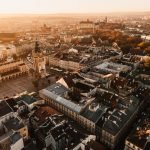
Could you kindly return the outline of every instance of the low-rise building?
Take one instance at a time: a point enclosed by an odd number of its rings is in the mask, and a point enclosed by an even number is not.
[[[139,83],[134,79],[119,77],[115,77],[111,82],[109,89],[110,88],[111,88],[120,94],[120,95],[125,96],[129,95],[130,94],[136,90],[139,86]]]
[[[94,135],[90,135],[83,133],[86,132],[80,128],[76,123],[73,123],[73,121],[67,118],[59,112],[49,106],[44,104],[39,106],[38,107],[30,117],[30,127],[32,128],[33,134],[31,135],[34,135],[37,142],[40,146],[42,148],[50,149],[54,150],[65,149],[72,149],[77,150],[81,148],[84,149],[88,142],[92,141],[91,140],[95,141],[96,137]]]
[[[148,150],[150,147],[150,119],[150,111],[148,108],[147,111],[142,112],[141,117],[136,124],[134,128],[126,139],[125,144],[125,150],[130,150],[134,149],[139,150]]]
[[[24,148],[24,144],[23,139],[19,133],[17,132],[15,132],[11,130],[12,131],[10,131],[6,133],[1,133],[0,136],[0,149],[3,150],[20,150]]]
[[[36,130],[36,129],[44,123],[47,119],[47,118],[51,116],[52,117],[58,117],[60,121],[62,117],[63,120],[63,115],[54,109],[50,107],[47,105],[43,105],[41,106],[36,110],[35,111],[30,117],[30,124],[32,127],[32,128]]]
[[[47,88],[40,91],[40,96],[45,100],[46,104],[48,104],[53,107],[60,111],[69,117],[80,123],[82,125],[86,127],[87,127],[87,129],[93,133],[94,133],[94,127],[92,122],[90,123],[88,122],[91,122],[79,114],[88,106],[94,99],[95,98],[85,97],[83,92],[83,96],[81,96],[81,98],[79,93],[76,93],[76,97],[74,97],[75,93],[71,92],[71,91],[61,84],[59,83],[57,83],[53,85]],[[71,97],[74,99],[72,100],[71,101]],[[71,94],[72,94],[73,94],[72,97]],[[86,93],[85,94],[86,96]]]
[[[6,59],[7,57],[15,54],[16,56],[17,52],[15,45],[9,44],[0,44],[0,60]]]
[[[22,61],[14,61],[12,62],[8,62],[0,64],[0,82],[11,79],[15,78],[19,76],[21,76],[29,72],[28,71],[26,64]]]
[[[95,29],[95,25],[93,21],[91,21],[88,19],[85,21],[81,21],[79,25],[79,28],[80,32],[85,33],[94,33]]]
[[[68,149],[78,150],[80,149],[88,142],[92,141],[90,140],[95,140],[95,136],[90,135],[86,135],[82,133],[76,129],[68,122],[64,120],[59,123],[56,123],[54,118],[50,117],[49,117],[46,122],[41,125],[37,131],[36,134],[38,142],[39,142],[44,146],[42,147],[53,149],[51,150]],[[55,118],[57,117],[56,115]]]
[[[109,73],[113,73],[119,76],[119,75],[121,72],[124,73],[130,72],[132,68],[130,66],[118,64],[118,63],[109,62],[105,62],[101,64],[96,66],[97,69],[105,70],[111,72]]]
[[[3,129],[4,129],[6,133],[12,130],[16,132],[19,132],[21,136],[25,139],[28,139],[28,135],[29,137],[28,132],[28,127],[25,125],[24,124],[20,118],[16,117],[12,117],[8,120],[7,120],[1,124],[3,124]]]
[[[11,109],[11,107],[5,102],[7,101],[1,100],[0,103],[0,128],[2,126],[2,122],[4,122],[14,115],[13,109]]]
[[[73,79],[74,83],[71,87],[71,79],[69,83],[64,80],[60,79],[57,83],[46,88],[40,91],[40,96],[44,99],[46,103],[55,108],[74,120],[82,126],[84,127],[92,133],[96,135],[98,140],[107,145],[109,148],[114,149],[125,133],[134,121],[136,117],[144,102],[144,99],[139,99],[138,96],[134,97],[134,92],[136,91],[131,92],[133,96],[126,96],[124,97],[117,94],[112,91],[110,91],[98,87],[93,89],[92,90],[92,86],[87,86],[91,88],[85,92],[81,93],[82,86],[87,84],[80,85],[74,94],[74,91],[78,83],[76,79]],[[83,89],[86,90],[85,86]]]

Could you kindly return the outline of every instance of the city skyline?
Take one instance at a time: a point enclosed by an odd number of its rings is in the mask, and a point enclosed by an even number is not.
[[[95,150],[146,150],[150,149],[150,0],[0,0],[0,150]]]
[[[133,1],[127,0],[104,0],[106,1],[100,0],[54,0],[56,1],[48,0],[28,0],[24,1],[16,0],[11,0],[13,1],[7,0],[3,1],[1,0],[0,3],[0,14],[41,14],[60,13],[95,13],[124,12],[137,12],[150,11],[150,1],[148,0],[142,0],[144,1],[138,0],[131,0]]]

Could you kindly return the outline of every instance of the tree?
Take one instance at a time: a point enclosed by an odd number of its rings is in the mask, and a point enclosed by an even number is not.
[[[39,84],[39,80],[33,80],[32,82],[35,88],[38,89]]]
[[[14,60],[18,60],[16,59],[18,58],[16,54],[13,54],[12,56]]]

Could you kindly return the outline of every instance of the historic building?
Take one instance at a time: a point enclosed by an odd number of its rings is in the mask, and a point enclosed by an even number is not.
[[[0,60],[4,60],[5,59],[9,56],[16,55],[17,53],[17,51],[15,45],[9,44],[0,44]]]
[[[33,61],[33,68],[36,74],[43,78],[46,76],[46,61],[44,56],[43,55],[38,42],[36,40],[35,47],[35,48],[33,52],[32,51],[32,55],[33,59],[32,57]]]
[[[19,76],[21,76],[27,73],[28,71],[28,70],[25,63],[21,60],[18,61],[8,62],[0,64],[0,80],[1,82],[7,80],[15,78]]]
[[[71,76],[67,76],[62,79],[58,80],[57,83],[39,91],[40,97],[44,99],[46,104],[47,104],[71,118],[89,131],[93,134],[96,134],[97,140],[100,141],[106,145],[111,149],[114,149],[123,137],[136,118],[137,115],[144,105],[143,105],[147,98],[145,100],[139,92],[143,90],[145,96],[147,91],[143,89],[138,91],[135,89],[136,93],[131,90],[133,96],[127,95],[129,96],[123,96],[117,93],[112,90],[108,90],[105,88],[96,87],[94,88],[92,84],[87,84],[83,77],[75,77],[71,79]],[[124,87],[123,85],[124,89],[127,89]],[[140,95],[136,94],[139,93]],[[135,93],[135,98],[134,96]]]
[[[87,21],[81,21],[79,25],[79,28],[80,32],[85,33],[89,33],[93,32],[94,34],[95,29],[94,22],[89,20],[88,18]]]

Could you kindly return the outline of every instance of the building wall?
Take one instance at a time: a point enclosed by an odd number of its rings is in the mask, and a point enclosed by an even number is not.
[[[56,144],[54,139],[53,138],[51,134],[49,134],[45,139],[45,146],[48,147],[49,147],[51,144],[54,149],[55,149]]]
[[[4,116],[0,117],[0,129],[2,127],[2,123],[6,121],[7,120],[8,120],[15,115],[13,114],[15,113],[11,112],[9,113]]]
[[[45,77],[46,75],[46,61],[45,57],[44,57],[40,54],[34,54],[33,52],[34,57],[33,58],[33,67],[35,71],[41,75],[41,77]]]
[[[88,23],[80,23],[79,28],[79,30],[83,33],[94,33],[96,28],[95,27],[94,23],[90,23],[86,22]]]
[[[71,118],[77,122],[82,126],[92,133],[94,134],[95,132],[95,123],[94,123],[91,121],[87,119],[79,114],[75,112],[74,112],[66,107],[58,103],[53,100],[48,98],[44,95],[41,93],[40,92],[40,97],[44,99],[46,104],[47,104],[56,109],[59,111],[60,111],[66,115],[67,116]]]
[[[20,65],[19,68],[20,71],[23,72],[27,72],[28,70],[27,66],[26,65],[25,63],[24,65]]]
[[[82,68],[83,67],[80,63],[71,61],[67,61],[61,60],[54,58],[49,57],[49,65],[53,65],[67,70],[78,70]]]
[[[20,150],[24,148],[24,145],[22,137],[21,139],[16,142],[16,143],[10,146],[10,150]]]
[[[19,65],[23,64],[23,61],[17,61],[15,62],[7,63],[0,65],[0,73],[2,73],[10,71],[16,69]]]
[[[17,61],[19,62],[15,62],[0,66],[0,73],[6,73],[10,71],[13,71],[14,69],[18,69],[18,71],[13,73],[10,73],[4,76],[0,76],[0,81],[3,81],[15,78],[19,76],[21,76],[27,73],[28,73],[28,69],[26,65],[26,64],[23,63],[23,61]]]
[[[51,57],[49,57],[49,65],[58,66],[59,68],[59,59]]]
[[[16,48],[14,45],[8,44],[10,45],[0,45],[0,58],[1,60],[7,58],[9,56],[17,53]],[[7,47],[8,47],[8,48],[7,49]]]
[[[92,23],[80,23],[80,29],[93,29],[94,28],[94,24]]]
[[[135,145],[127,140],[125,142],[125,146],[124,150],[144,150],[139,147]]]
[[[25,126],[19,130],[20,134],[24,139],[28,139],[28,135],[29,137],[28,132],[28,128],[29,127]]]
[[[138,108],[137,106],[137,108],[126,123],[124,125],[116,135],[114,135],[102,129],[102,135],[100,139],[101,142],[105,144],[112,149],[116,148],[115,147],[118,143],[123,137],[123,136],[130,127],[134,121],[139,109],[140,105],[141,106],[140,104]]]

